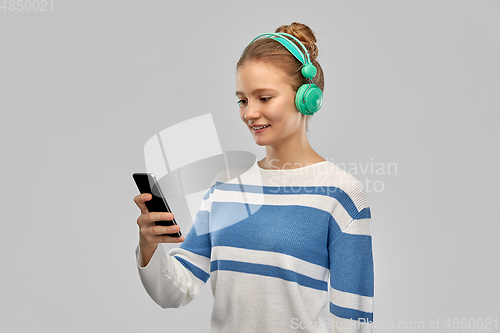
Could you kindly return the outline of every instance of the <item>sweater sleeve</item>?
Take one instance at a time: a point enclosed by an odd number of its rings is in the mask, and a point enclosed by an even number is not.
[[[342,333],[353,332],[360,333],[371,332],[373,316],[374,277],[371,230],[371,216],[370,209],[366,204],[362,188],[358,185],[353,202],[347,210],[352,218],[343,229],[337,228],[338,232],[333,232],[329,245],[330,279],[330,303],[331,331]],[[354,202],[361,206],[357,209]]]
[[[211,243],[208,228],[211,205],[211,195],[215,186],[211,186],[205,195],[200,208],[196,215],[194,223],[180,247],[172,249],[167,253],[160,243],[148,264],[143,266],[141,260],[142,256],[138,245],[135,251],[138,270],[141,281],[148,294],[161,308],[176,308],[186,305],[196,297],[210,276],[210,265]]]

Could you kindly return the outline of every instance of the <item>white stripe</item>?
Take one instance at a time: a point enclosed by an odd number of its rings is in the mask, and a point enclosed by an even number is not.
[[[230,260],[248,263],[253,263],[274,266],[293,271],[317,280],[327,281],[329,270],[323,267],[292,256],[280,253],[245,249],[225,246],[217,246],[212,249],[212,260]]]
[[[318,327],[312,330],[293,329],[291,320],[296,317],[298,322],[312,322],[319,321],[319,317],[322,310],[328,302],[328,292],[302,286],[292,281],[278,280],[273,277],[230,271],[214,271],[211,277],[212,289],[217,291],[214,295],[214,305],[212,315],[212,324],[217,325],[214,332],[249,332],[241,331],[242,327],[255,327],[251,332],[328,332]],[[256,314],[264,312],[269,320],[264,321]],[[233,302],[238,303],[235,307],[227,306]],[[224,320],[228,318],[239,318],[236,320]]]
[[[331,213],[331,214],[339,226],[341,230],[345,229],[352,220],[352,218],[345,209],[338,201],[334,199],[338,203],[333,206],[333,209]]]
[[[335,289],[330,287],[331,302],[336,305],[340,307],[348,308],[362,311],[364,312],[373,313],[373,297],[369,297],[355,294],[341,291]]]
[[[211,208],[211,203],[209,198],[206,199],[208,200],[203,200],[201,205],[199,209],[199,210],[203,211],[207,211],[210,212]]]
[[[217,201],[246,203],[260,205],[266,204],[267,205],[296,205],[309,206],[329,212],[332,205],[332,198],[323,195],[311,194],[293,194],[293,193],[284,195],[282,194],[268,194],[248,192],[244,192],[245,197],[243,197],[243,192],[227,191],[221,191],[217,191]]]
[[[232,202],[245,203],[258,204],[262,204],[264,197],[264,193],[260,193],[242,192],[239,188],[235,191],[220,190],[216,188],[214,191],[215,199],[216,202]]]
[[[371,235],[371,229],[370,218],[366,218],[368,219],[361,219],[352,221],[352,222],[343,232],[345,233],[357,235]]]
[[[328,163],[322,163],[301,169],[292,169],[275,171],[271,170],[261,170],[258,166],[257,162],[245,173],[240,177],[242,184],[258,186],[278,186],[282,187],[287,186],[306,186],[321,187],[325,186],[332,187],[337,187],[349,195],[353,201],[358,211],[361,210],[367,206],[362,183],[355,177],[332,162],[326,161]],[[236,178],[226,182],[232,184],[239,184]]]

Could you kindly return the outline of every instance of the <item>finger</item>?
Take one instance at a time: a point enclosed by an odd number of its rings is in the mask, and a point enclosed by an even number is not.
[[[172,213],[162,212],[150,212],[147,216],[147,218],[148,222],[165,221],[169,221],[173,220],[174,216]]]
[[[152,232],[154,235],[158,235],[171,234],[176,233],[180,231],[180,227],[178,225],[166,226],[156,225],[152,227]]]
[[[145,203],[145,201],[148,201],[152,199],[152,195],[148,193],[142,193],[144,194],[140,194],[134,197],[134,201],[141,211],[142,214],[147,214],[150,212],[149,211]]]
[[[177,237],[165,236],[159,236],[160,240],[159,243],[180,243],[184,241],[185,240],[184,236]]]
[[[184,236],[179,236],[181,237],[174,237],[174,242],[176,243],[180,243],[184,241],[185,240]]]

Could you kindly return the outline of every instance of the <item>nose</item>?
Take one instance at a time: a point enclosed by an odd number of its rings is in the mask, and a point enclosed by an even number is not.
[[[248,104],[247,106],[244,114],[244,118],[247,120],[254,119],[258,119],[260,116],[260,112],[258,103],[254,101],[255,102],[248,100]]]

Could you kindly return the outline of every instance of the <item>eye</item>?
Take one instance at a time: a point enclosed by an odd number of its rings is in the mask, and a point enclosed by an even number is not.
[[[267,102],[272,98],[270,97],[262,97],[259,99],[263,102]]]
[[[242,99],[237,102],[240,107],[244,105],[246,105],[246,103],[247,101],[243,99]]]

